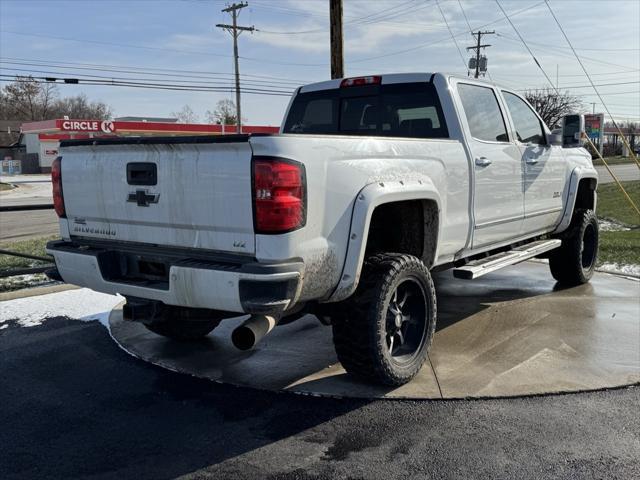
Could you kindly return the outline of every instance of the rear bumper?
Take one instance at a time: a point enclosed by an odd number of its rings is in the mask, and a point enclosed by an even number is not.
[[[279,314],[294,304],[300,290],[303,267],[303,262],[295,261],[274,264],[262,264],[253,259],[242,256],[207,257],[200,254],[195,258],[188,253],[162,249],[151,246],[107,245],[83,245],[62,241],[48,242],[46,252],[54,257],[58,272],[65,282],[89,288],[101,292],[157,300],[169,305],[218,310],[241,313]],[[153,265],[156,271],[151,275],[145,274],[144,268],[137,268],[140,262]]]

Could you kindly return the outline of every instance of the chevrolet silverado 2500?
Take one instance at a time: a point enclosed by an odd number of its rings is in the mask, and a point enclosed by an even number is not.
[[[61,240],[47,244],[63,281],[126,297],[124,319],[143,322],[150,331],[184,341],[206,335],[224,319],[249,313],[250,317],[232,333],[238,348],[250,348],[275,326],[310,313],[331,326],[337,356],[349,373],[394,386],[409,381],[424,364],[436,324],[436,299],[431,272],[451,268],[455,277],[471,279],[533,257],[548,256],[551,273],[558,282],[571,285],[587,282],[593,274],[598,244],[598,227],[595,215],[597,174],[584,148],[562,148],[562,135],[552,134],[533,108],[517,92],[481,81],[442,74],[395,74],[332,80],[299,87],[292,97],[279,135],[65,140],[52,170],[55,209],[60,219]]]

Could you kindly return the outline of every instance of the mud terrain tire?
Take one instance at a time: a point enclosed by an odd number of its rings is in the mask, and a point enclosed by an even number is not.
[[[561,285],[574,286],[586,283],[590,280],[594,272],[597,258],[599,233],[596,215],[592,210],[578,209],[574,212],[570,226],[562,237],[562,243],[560,247],[552,251],[549,257],[549,267],[552,275]]]
[[[409,382],[421,369],[426,359],[436,326],[436,297],[434,285],[429,271],[421,260],[413,256],[405,254],[386,253],[373,256],[366,260],[359,285],[353,296],[345,302],[345,308],[333,323],[333,339],[338,358],[348,373],[374,382],[392,386],[398,386]]]

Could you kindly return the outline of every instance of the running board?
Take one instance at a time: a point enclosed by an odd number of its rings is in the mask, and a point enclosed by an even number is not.
[[[463,266],[453,270],[454,277],[462,279],[471,280],[508,266],[513,265],[554,249],[561,245],[561,240],[557,239],[546,240],[538,241],[523,245],[506,252],[499,253],[482,259],[472,261]]]

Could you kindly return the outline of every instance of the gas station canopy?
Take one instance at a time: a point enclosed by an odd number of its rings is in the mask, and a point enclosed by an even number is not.
[[[236,133],[236,125],[200,124],[194,124],[140,121],[121,121],[74,119],[53,119],[44,121],[24,123],[21,130],[23,134],[35,133],[39,134],[60,135],[59,139],[68,138],[79,138],[111,136],[174,135],[208,135],[231,134]],[[242,133],[278,133],[279,127],[273,126],[260,126],[242,125]]]

